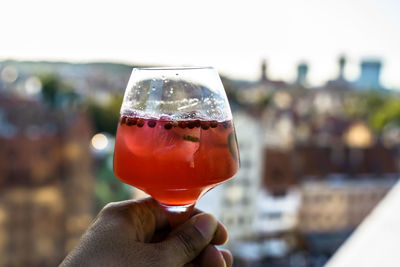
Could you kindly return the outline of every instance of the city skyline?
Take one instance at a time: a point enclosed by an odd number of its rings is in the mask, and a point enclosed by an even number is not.
[[[271,79],[294,81],[296,77],[296,67],[298,63],[305,61],[310,65],[309,80],[312,85],[319,85],[337,76],[337,58],[344,53],[348,59],[345,75],[350,80],[355,80],[359,75],[359,65],[364,58],[380,58],[383,62],[381,81],[384,86],[390,88],[400,88],[398,73],[400,69],[400,38],[395,32],[400,26],[400,20],[395,13],[400,4],[393,0],[388,0],[377,2],[356,0],[349,2],[344,0],[319,2],[315,0],[300,3],[292,0],[264,3],[260,1],[252,1],[244,3],[226,1],[193,3],[173,1],[166,2],[154,0],[143,2],[117,1],[111,6],[101,2],[85,1],[84,3],[75,1],[53,3],[47,0],[42,0],[34,3],[19,1],[6,1],[4,15],[0,18],[0,22],[3,26],[0,59],[71,61],[107,61],[151,65],[213,65],[223,74],[233,78],[255,80],[259,78],[259,66],[262,59],[266,59],[268,64],[268,74]]]
[[[230,235],[230,242],[225,245],[234,254],[236,266],[261,265],[288,267],[299,261],[305,266],[322,267],[360,222],[398,179],[399,141],[400,94],[380,87],[378,82],[380,62],[365,62],[359,83],[349,83],[343,80],[342,71],[346,60],[342,59],[335,64],[337,77],[316,90],[303,81],[308,69],[305,65],[300,66],[298,82],[294,84],[268,79],[273,77],[265,74],[256,82],[241,82],[222,77],[230,102],[240,151],[241,169],[234,178],[206,194],[197,207],[212,214],[226,226]],[[0,194],[0,264],[43,266],[53,266],[69,252],[97,212],[107,203],[144,196],[115,177],[113,173],[113,151],[122,95],[131,71],[131,65],[102,63],[84,64],[0,61],[0,159],[0,187],[4,194]],[[210,154],[229,145],[230,141],[223,137]],[[152,83],[144,83],[142,88],[150,92]],[[265,69],[258,64],[258,76]],[[145,123],[142,129],[151,129],[151,124]],[[199,128],[199,141],[204,139]],[[211,130],[218,134],[222,128]],[[157,142],[158,148],[162,147],[162,142]],[[375,91],[368,91],[373,84]]]

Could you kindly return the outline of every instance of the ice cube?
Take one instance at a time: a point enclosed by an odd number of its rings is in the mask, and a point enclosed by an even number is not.
[[[157,147],[154,152],[154,156],[159,159],[167,159],[180,161],[193,162],[193,156],[199,148],[200,144],[200,128],[196,127],[192,129],[187,128],[183,129],[179,127],[175,127],[169,130],[160,131],[159,140],[157,143]]]

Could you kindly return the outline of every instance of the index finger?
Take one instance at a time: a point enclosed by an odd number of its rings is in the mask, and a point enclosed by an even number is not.
[[[147,197],[142,199],[134,200],[135,205],[131,205],[130,211],[133,216],[138,216],[142,225],[144,226],[150,222],[145,218],[153,217],[154,221],[154,231],[158,231],[169,227],[169,222],[166,213],[157,201],[151,197]]]
[[[155,231],[167,228],[169,224],[167,218],[166,214],[162,208],[157,201],[152,198],[149,197],[141,199],[133,200],[129,200],[117,202],[110,203],[103,209],[102,213],[109,213],[113,214],[118,213],[119,216],[126,219],[136,227],[138,227],[144,231],[145,233],[149,232],[154,233]]]

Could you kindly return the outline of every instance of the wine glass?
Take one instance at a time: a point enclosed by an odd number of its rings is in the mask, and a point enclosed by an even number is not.
[[[181,67],[177,68],[134,68],[126,89],[120,113],[120,118],[116,138],[114,157],[114,173],[122,181],[142,190],[152,196],[166,211],[170,224],[174,226],[186,220],[189,216],[197,200],[206,192],[217,185],[233,177],[239,169],[239,156],[236,137],[230,107],[220,78],[216,70],[211,67]]]

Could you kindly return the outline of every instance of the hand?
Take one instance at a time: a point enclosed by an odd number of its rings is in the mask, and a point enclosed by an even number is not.
[[[108,204],[99,214],[81,239],[79,243],[60,265],[64,267],[73,266],[131,266],[150,267],[167,266],[175,267],[186,266],[197,266],[218,267],[231,266],[233,261],[232,256],[228,250],[219,250],[213,245],[222,245],[227,241],[228,235],[224,226],[211,215],[196,210],[191,218],[183,224],[171,231],[165,213],[155,200],[148,198],[142,200],[134,201],[132,200]]]

